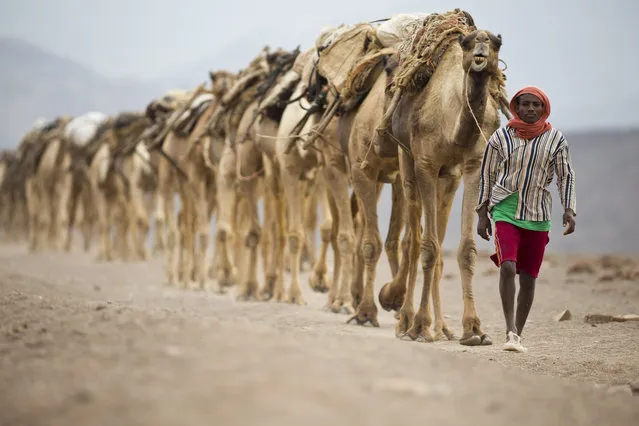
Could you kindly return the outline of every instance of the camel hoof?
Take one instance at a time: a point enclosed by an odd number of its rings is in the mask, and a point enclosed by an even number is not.
[[[411,328],[406,332],[407,336],[414,341],[422,343],[428,343],[435,342],[426,324],[416,317]]]
[[[325,293],[329,291],[330,287],[330,281],[326,275],[320,273],[314,272],[309,278],[309,287],[315,292],[321,293]]]
[[[286,302],[290,304],[305,305],[306,305],[306,303],[300,292],[289,292],[289,293],[286,299]]]
[[[334,313],[339,314],[354,315],[356,311],[355,310],[350,303],[345,303],[341,300],[338,299],[330,305],[330,311]]]
[[[437,341],[444,340],[455,340],[454,334],[448,329],[449,328],[445,326],[440,329],[436,328],[435,331],[435,335],[434,339]]]
[[[393,310],[398,311],[403,304],[405,291],[403,291],[396,294],[392,294],[393,285],[393,281],[392,281],[385,284],[380,291],[378,297],[381,306],[384,310],[389,311]]]
[[[466,346],[479,346],[481,343],[481,337],[477,335],[473,335],[467,338],[463,338],[459,340],[460,344]]]
[[[483,346],[489,346],[493,344],[492,340],[490,338],[487,334],[483,334],[481,337],[481,341],[480,345]]]
[[[354,321],[355,321],[357,325],[363,326],[369,323],[374,327],[380,327],[377,317],[377,307],[373,304],[368,306],[360,305],[358,309],[356,314],[350,318],[346,323],[349,324]]]

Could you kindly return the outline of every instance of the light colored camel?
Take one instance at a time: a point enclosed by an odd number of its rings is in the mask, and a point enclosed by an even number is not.
[[[402,303],[408,270],[407,255],[407,234],[404,235],[403,252],[400,263],[398,250],[400,237],[404,222],[405,207],[401,179],[399,173],[399,162],[396,144],[384,138],[378,145],[381,149],[373,149],[371,140],[376,136],[376,129],[383,115],[386,99],[387,73],[383,72],[378,76],[369,93],[358,107],[341,116],[339,123],[341,144],[348,147],[353,190],[358,201],[362,220],[358,242],[356,266],[359,270],[355,277],[351,290],[357,309],[357,314],[348,321],[354,320],[361,325],[368,323],[378,327],[377,309],[374,299],[374,283],[377,263],[381,252],[381,240],[378,221],[377,204],[384,183],[390,183],[392,187],[392,207],[389,228],[384,247],[390,265],[393,281],[385,285],[380,293],[380,302],[385,309],[399,309]],[[362,246],[364,236],[375,242],[374,251]]]
[[[33,172],[27,176],[25,184],[26,188],[27,207],[29,212],[29,220],[30,238],[29,251],[40,251],[46,247],[52,250],[62,250],[67,246],[69,237],[69,221],[68,206],[72,183],[70,167],[71,163],[71,155],[62,130],[71,117],[62,117],[45,130],[36,136],[39,140],[34,143],[45,145],[40,147],[43,151],[39,158],[35,159]],[[32,149],[36,149],[35,145]]]
[[[408,206],[408,225],[411,233],[410,270],[407,290],[396,331],[399,336],[407,336],[412,340],[431,341],[445,337],[452,340],[453,334],[444,322],[439,287],[443,264],[442,245],[454,196],[462,177],[464,181],[462,216],[462,231],[457,256],[461,277],[464,308],[462,319],[463,333],[459,343],[466,345],[491,344],[490,339],[482,332],[473,297],[472,284],[476,255],[474,232],[474,207],[478,196],[480,167],[486,142],[482,135],[489,137],[499,126],[498,104],[490,94],[496,84],[501,37],[486,31],[475,31],[449,45],[424,90],[416,94],[403,96],[393,116],[392,129],[395,136],[410,147],[411,156],[401,151],[401,174]],[[423,287],[419,310],[414,312],[413,303],[416,275],[417,259],[420,252],[423,272]],[[364,253],[370,253],[369,258],[377,256],[375,235],[367,234],[364,238]],[[431,316],[429,303],[431,294],[435,313],[434,336],[430,334]],[[424,226],[420,245],[419,231],[421,214],[423,210]]]
[[[148,169],[149,154],[144,144],[139,141],[140,134],[149,123],[143,115],[135,113],[135,128],[126,136],[127,140],[123,140],[123,135],[115,130],[112,122],[107,124],[107,129],[98,136],[99,147],[90,162],[88,174],[99,223],[100,245],[97,260],[102,261],[114,260],[114,243],[121,260],[145,260],[147,256],[146,242],[149,226],[148,214],[144,205],[144,198],[140,183],[143,170]],[[117,153],[124,146],[131,146],[134,148]],[[115,226],[113,242],[110,233]]]
[[[198,119],[191,133],[185,134],[171,129],[166,137],[162,148],[167,155],[174,159],[186,176],[179,176],[173,166],[164,159],[160,160],[160,179],[167,177],[172,180],[172,185],[164,185],[163,199],[170,198],[173,191],[177,190],[180,202],[180,208],[177,218],[170,210],[166,211],[168,239],[167,254],[167,278],[170,284],[177,285],[186,289],[191,281],[195,281],[199,289],[205,290],[208,277],[207,254],[210,245],[211,219],[217,208],[216,183],[216,170],[217,158],[210,148],[215,145],[215,151],[219,151],[220,139],[202,132],[216,107],[216,101],[210,94],[209,105]],[[219,96],[223,95],[220,88],[227,86],[226,82],[213,80],[213,92]],[[202,133],[200,141],[193,140]]]
[[[69,229],[70,237],[67,242],[66,251],[71,250],[73,230],[78,229],[83,237],[83,247],[85,252],[89,251],[98,219],[93,200],[84,150],[89,142],[94,139],[99,127],[109,116],[99,112],[90,112],[74,118],[64,127],[64,135],[69,145],[72,160],[71,171],[72,187],[69,199]]]
[[[3,241],[16,242],[28,239],[29,234],[28,223],[28,212],[26,206],[25,183],[26,175],[15,152],[12,151],[3,153],[0,167],[4,170],[3,176],[0,185],[0,216]]]
[[[322,243],[319,257],[309,282],[314,290],[323,290],[328,287],[329,281],[326,276],[325,258],[328,244],[332,243],[334,254],[333,283],[330,287],[327,306],[335,312],[354,312],[350,290],[350,282],[352,274],[354,241],[355,237],[348,191],[348,168],[347,161],[340,148],[337,136],[337,123],[334,119],[325,130],[321,139],[316,143],[317,149],[307,150],[303,148],[304,136],[296,141],[294,148],[289,150],[290,135],[311,106],[304,96],[298,102],[289,104],[285,110],[278,129],[276,149],[278,161],[280,165],[286,200],[288,224],[288,244],[292,259],[291,281],[287,298],[290,302],[303,303],[299,280],[302,247],[305,240],[303,212],[304,181],[315,181],[317,173],[321,174],[320,183],[320,197],[324,197],[322,217],[324,222],[319,226]],[[309,79],[314,70],[315,48],[307,52],[300,82],[291,98],[296,99],[306,92]],[[321,110],[310,116],[300,131],[300,135],[307,135],[320,119]],[[336,191],[327,191],[328,186]]]

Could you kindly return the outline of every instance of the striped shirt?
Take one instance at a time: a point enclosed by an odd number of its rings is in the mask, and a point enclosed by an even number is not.
[[[487,203],[490,211],[497,204],[514,192],[519,192],[519,199],[515,218],[520,220],[541,221],[551,220],[552,197],[548,189],[556,173],[560,198],[564,209],[571,208],[576,215],[575,184],[575,175],[571,162],[567,143],[561,132],[554,128],[531,140],[522,139],[517,136],[514,129],[505,126],[498,129],[489,139],[482,162],[480,192],[477,211]]]

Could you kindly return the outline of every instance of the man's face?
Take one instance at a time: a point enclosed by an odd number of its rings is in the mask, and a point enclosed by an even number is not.
[[[525,122],[530,124],[534,123],[539,120],[543,111],[543,104],[539,98],[531,94],[524,94],[518,97],[517,106],[517,112],[520,118]]]

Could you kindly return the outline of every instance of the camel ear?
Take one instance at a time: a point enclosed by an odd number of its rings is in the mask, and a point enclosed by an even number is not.
[[[216,79],[216,77],[213,71],[209,71],[209,77],[211,82],[214,83]]]
[[[502,45],[502,38],[501,34],[497,34],[495,37],[494,34],[491,38],[492,41],[495,49],[498,50],[499,50]]]

